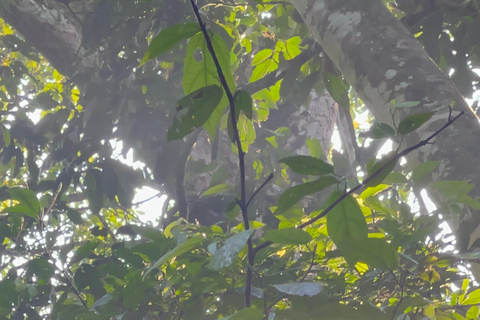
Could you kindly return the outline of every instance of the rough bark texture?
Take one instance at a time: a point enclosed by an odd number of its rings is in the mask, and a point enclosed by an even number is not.
[[[480,131],[478,121],[451,80],[442,73],[411,34],[388,10],[380,0],[292,0],[292,4],[296,7],[307,24],[313,36],[364,101],[377,120],[391,124],[390,101],[394,99],[398,102],[407,101],[420,101],[420,106],[396,113],[402,119],[408,112],[417,113],[454,103],[454,110],[463,110],[466,114],[437,138],[435,144],[424,147],[409,159],[410,164],[434,160],[441,161],[439,173],[434,179],[451,180],[469,180],[477,184],[470,194],[479,200],[480,192],[480,170],[474,170],[469,164],[480,157],[480,150],[476,141]],[[406,142],[411,145],[435,131],[448,119],[448,108],[444,108],[419,130],[409,135]],[[480,219],[478,212],[469,217],[464,215],[477,223]],[[439,202],[439,198],[432,189],[430,193]]]
[[[36,46],[39,51],[46,57],[55,68],[64,74],[70,76],[77,72],[81,72],[92,66],[95,61],[95,54],[85,56],[85,53],[81,46],[82,42],[82,27],[80,19],[80,15],[75,16],[71,10],[63,3],[57,0],[12,0],[9,7],[9,11],[6,16],[7,22],[13,26],[32,43]],[[82,5],[83,11],[91,10],[91,1],[74,1]]]

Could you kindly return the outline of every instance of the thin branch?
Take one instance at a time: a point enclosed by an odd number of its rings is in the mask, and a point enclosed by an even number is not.
[[[253,193],[249,199],[246,204],[247,209],[251,202],[254,198],[266,185],[274,176],[273,173],[271,173],[262,185]]]
[[[237,147],[238,152],[241,187],[241,197],[239,202],[241,208],[245,231],[250,229],[247,211],[246,200],[246,181],[245,164],[244,160],[245,156],[241,143],[237,122],[234,103],[234,97],[229,87],[217,57],[207,30],[203,22],[194,0],[190,0],[192,7],[205,39],[208,50],[210,53],[214,62],[220,82],[228,98],[230,111],[230,118],[233,130],[233,139]],[[246,307],[251,307],[251,302],[252,270],[255,255],[253,253],[253,245],[250,237],[247,242],[248,252],[248,264],[245,288],[245,303]]]
[[[431,135],[425,139],[414,145],[403,150],[402,152],[398,153],[388,161],[380,168],[376,171],[370,176],[361,183],[353,188],[346,192],[331,204],[322,212],[318,215],[306,222],[296,227],[301,229],[312,224],[325,216],[342,201],[346,198],[367,185],[371,181],[379,175],[382,171],[393,163],[397,161],[402,157],[407,155],[413,151],[422,147],[428,144],[439,134],[464,114],[464,110],[454,117],[449,119],[445,125]],[[273,243],[271,241],[267,241],[259,245],[254,248],[254,254],[255,254],[262,249],[267,247]]]

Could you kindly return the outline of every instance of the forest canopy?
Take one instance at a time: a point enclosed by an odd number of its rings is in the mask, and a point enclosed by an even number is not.
[[[477,319],[480,315],[480,183],[477,105],[480,62],[480,1],[404,0],[389,1],[375,0],[197,0],[1,0],[0,5],[0,129],[0,320],[7,319],[269,319],[386,319]],[[142,210],[149,202],[151,221],[145,222]],[[142,197],[146,189],[155,191],[153,197]]]

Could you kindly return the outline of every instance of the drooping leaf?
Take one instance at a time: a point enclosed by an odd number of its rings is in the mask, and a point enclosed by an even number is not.
[[[254,229],[249,229],[235,235],[226,240],[224,245],[217,250],[214,254],[212,259],[209,264],[209,267],[214,270],[219,270],[232,264],[234,259],[242,249],[251,235],[254,231]]]
[[[89,311],[95,311],[97,308],[105,305],[113,299],[113,296],[110,294],[106,294],[99,299],[97,300],[90,306]]]
[[[389,125],[385,123],[381,122],[374,122],[368,133],[368,136],[373,139],[381,139],[390,137],[395,136],[395,129],[393,128]]]
[[[78,248],[75,252],[70,262],[72,264],[79,262],[85,258],[89,257],[94,251],[100,243],[99,241],[91,241]]]
[[[401,121],[398,126],[398,133],[401,134],[406,134],[411,132],[419,128],[433,116],[434,112],[424,112],[426,113],[421,113],[412,115],[407,117],[402,120]]]
[[[421,103],[418,101],[404,101],[406,102],[397,103],[399,104],[394,104],[394,107],[397,108],[408,108],[417,106]]]
[[[206,196],[208,195],[212,195],[225,192],[231,190],[231,186],[230,186],[226,184],[221,184],[214,186],[206,190],[200,197]]]
[[[251,120],[253,115],[253,102],[252,98],[249,93],[243,90],[241,90],[236,92],[234,98],[234,102],[236,114],[236,118],[238,121],[240,111],[243,111],[247,117],[247,118]]]
[[[256,53],[252,61],[252,66],[256,66],[265,61],[270,57],[272,56],[273,52],[273,50],[271,49],[264,49]]]
[[[368,229],[366,221],[362,211],[357,202],[352,196],[348,196],[333,208],[326,216],[328,233],[334,243],[338,245],[342,241],[349,239],[355,240],[366,239],[368,234]],[[327,201],[329,205],[333,203],[343,195],[343,193],[339,191],[334,191],[329,197]]]
[[[280,163],[284,163],[289,166],[291,170],[299,174],[314,175],[322,175],[329,174],[334,172],[334,167],[331,165],[317,158],[312,157],[308,156],[294,156],[292,157],[285,158],[279,161]]]
[[[440,163],[439,161],[431,161],[423,163],[420,164],[413,170],[412,175],[412,180],[416,183],[420,183],[423,178],[426,175],[432,172],[437,168]]]
[[[151,272],[155,269],[167,262],[168,260],[178,256],[184,253],[192,250],[196,248],[203,242],[203,238],[199,237],[193,237],[188,239],[184,242],[178,245],[173,249],[168,252],[164,255],[149,268],[143,275],[143,280]]]
[[[196,34],[201,31],[199,24],[191,22],[192,23],[180,23],[174,26],[160,32],[152,41],[149,46],[147,51],[144,56],[140,64],[140,66],[146,62],[156,57],[161,54],[170,50],[180,41],[188,39]]]
[[[103,206],[103,195],[97,186],[97,182],[94,176],[95,172],[100,172],[95,169],[87,172],[84,181],[84,185],[86,186],[86,190],[87,198],[89,203],[89,207],[93,214],[98,214]]]
[[[187,47],[183,70],[183,89],[186,95],[201,88],[213,85],[222,86],[218,75],[217,70],[211,55],[207,48],[203,34],[199,33],[191,38],[188,42]],[[215,33],[210,39],[219,63],[225,77],[228,86],[231,92],[235,92],[235,81],[231,70],[230,57],[230,51],[222,37]],[[215,138],[215,133],[225,108],[229,102],[225,92],[220,102],[203,126],[211,138]]]
[[[385,239],[377,238],[365,238],[361,239],[349,238],[345,238],[336,243],[338,247],[347,260],[352,263],[361,262],[365,263],[372,267],[392,270],[396,268],[398,264],[398,256],[397,252],[393,246],[385,241]]]
[[[349,113],[350,104],[348,94],[348,87],[344,83],[341,77],[330,73],[327,71],[323,71],[323,78],[326,88],[334,100],[343,108]]]
[[[196,90],[178,101],[179,111],[185,113],[181,115],[179,120],[177,115],[173,121],[172,127],[169,127],[167,137],[168,141],[181,139],[193,131],[197,128],[202,126],[210,117],[220,102],[223,94],[222,89],[216,85],[213,85]]]
[[[372,179],[365,184],[366,187],[374,187],[382,183],[387,176],[392,172],[398,162],[398,158],[395,158],[397,153],[393,152],[378,160],[374,159],[376,158],[371,159],[367,165],[368,179],[374,175],[376,175]]]
[[[337,179],[331,176],[326,176],[328,177],[323,177],[315,181],[309,182],[292,187],[286,190],[280,197],[278,201],[278,205],[274,215],[279,215],[283,213],[289,209],[304,197],[311,194],[318,192],[338,182]]]
[[[467,295],[465,299],[460,303],[463,305],[471,305],[480,304],[480,289],[476,289]]]
[[[268,230],[265,236],[266,240],[276,243],[287,245],[295,245],[306,244],[312,240],[312,236],[307,232],[301,229],[295,228],[283,228],[285,229],[273,230]]]
[[[36,219],[38,217],[40,210],[40,204],[33,191],[29,189],[17,187],[13,187],[15,188],[10,188],[6,191],[10,194],[12,200],[20,201],[18,202],[20,203],[12,207],[8,207],[4,209],[5,212],[14,213],[18,213],[29,216]]]
[[[300,296],[308,296],[312,297],[318,294],[322,291],[323,287],[322,283],[306,282],[299,282],[295,283],[271,285],[279,291],[286,294]]]

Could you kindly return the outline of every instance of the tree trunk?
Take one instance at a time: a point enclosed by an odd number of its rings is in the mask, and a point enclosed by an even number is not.
[[[420,101],[416,108],[405,108],[396,114],[401,120],[408,112],[415,113],[430,111],[437,107],[454,103],[453,114],[464,111],[464,115],[440,135],[436,139],[435,143],[421,148],[408,159],[410,165],[414,166],[420,162],[431,161],[440,161],[439,168],[434,176],[434,182],[440,180],[469,180],[476,184],[471,194],[478,200],[480,196],[480,171],[471,169],[469,163],[480,158],[480,151],[477,141],[480,131],[478,120],[465,101],[451,80],[438,68],[411,34],[389,11],[380,0],[291,0],[308,26],[312,35],[366,104],[376,120],[392,124],[390,103],[394,98],[397,103],[405,101]],[[449,119],[449,108],[444,108],[418,130],[406,136],[406,143],[412,145],[434,132]],[[476,212],[471,215],[465,214],[460,219],[467,219],[475,225],[469,224],[469,235],[480,220],[480,214]],[[442,201],[436,190],[430,189],[429,194],[434,197],[441,213],[448,214],[441,207]],[[460,248],[466,249],[473,241],[469,238],[460,242]],[[457,225],[451,225],[452,229],[457,229]]]

